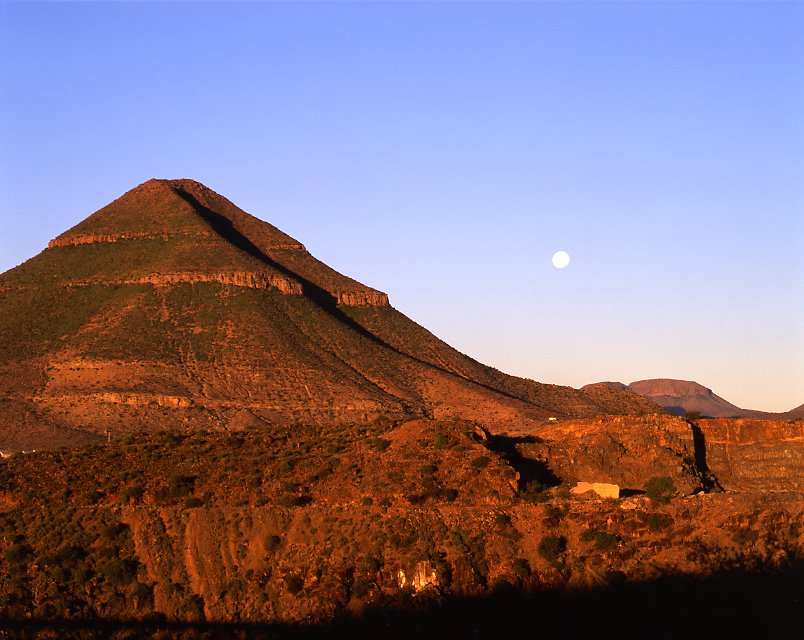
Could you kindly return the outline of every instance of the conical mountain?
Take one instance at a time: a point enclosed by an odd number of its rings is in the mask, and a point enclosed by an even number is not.
[[[552,416],[653,412],[658,408],[646,400],[612,390],[606,397],[509,376],[462,355],[390,306],[387,295],[342,275],[312,257],[300,242],[245,212],[208,188],[192,180],[149,180],[51,241],[47,250],[0,276],[0,403],[0,448],[24,449],[84,441],[110,433],[171,428],[236,428],[256,423],[316,423],[365,419],[388,414],[455,416],[476,420],[497,431],[522,432]]]

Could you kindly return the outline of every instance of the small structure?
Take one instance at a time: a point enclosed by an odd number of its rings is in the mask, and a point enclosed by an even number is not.
[[[548,421],[553,422],[558,421],[558,418],[553,416],[549,416],[551,417],[548,417]]]
[[[14,454],[14,452],[10,450],[0,450],[0,459],[6,459],[12,457]]]
[[[605,498],[619,498],[620,487],[615,484],[601,483],[579,482],[575,487],[571,489],[571,493],[576,494],[582,494],[591,491],[595,492],[599,496]]]

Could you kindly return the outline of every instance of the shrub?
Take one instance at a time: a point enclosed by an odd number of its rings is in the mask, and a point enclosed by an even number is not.
[[[304,587],[304,583],[303,579],[299,576],[295,574],[291,574],[284,577],[284,580],[286,587],[291,594],[294,595],[298,594]]]
[[[488,466],[491,462],[491,458],[484,455],[482,455],[475,458],[470,462],[472,466],[477,469],[482,469]]]
[[[595,543],[598,550],[605,551],[612,549],[616,545],[617,541],[617,537],[610,533],[601,531],[595,534]]]
[[[58,554],[58,559],[61,565],[65,567],[71,567],[75,565],[86,557],[86,552],[83,547],[76,545],[68,545],[61,549]]]
[[[449,440],[445,434],[441,433],[436,433],[434,440],[434,445],[437,450],[442,450],[446,448],[449,444]]]
[[[532,571],[529,563],[527,559],[521,557],[514,560],[512,567],[513,574],[521,579],[525,579],[530,576]]]
[[[591,542],[595,540],[597,534],[595,530],[591,529],[585,529],[580,536],[580,540],[584,542]]]
[[[136,502],[140,500],[144,494],[144,488],[138,484],[134,486],[128,487],[121,492],[120,499],[122,503]]]
[[[653,513],[645,516],[644,520],[651,531],[656,532],[660,531],[669,527],[673,524],[672,516]]]
[[[500,512],[495,514],[494,519],[494,523],[496,526],[501,528],[506,527],[510,524],[510,517],[504,513]]]
[[[134,581],[137,571],[137,562],[129,561],[118,559],[112,559],[103,566],[102,573],[105,579],[111,584],[115,586],[124,586],[129,584]]]
[[[151,586],[138,582],[134,590],[134,596],[138,609],[147,608],[149,609],[153,607],[153,594]]]
[[[521,500],[527,503],[538,503],[543,501],[547,498],[547,494],[544,491],[544,486],[536,480],[528,480],[519,490],[518,495]]]
[[[5,557],[8,562],[14,564],[19,564],[27,561],[33,554],[31,547],[26,544],[14,543],[5,551]]]
[[[193,492],[195,482],[197,478],[195,476],[177,475],[172,475],[169,480],[168,497],[175,498],[185,497],[189,495]]]
[[[756,542],[759,536],[758,532],[754,530],[746,528],[738,529],[733,535],[732,538],[735,543],[741,546],[750,545]]]
[[[671,497],[675,494],[676,490],[673,480],[668,476],[658,476],[650,478],[646,483],[645,486],[646,495],[653,500],[665,503],[669,503]]]
[[[280,546],[281,542],[281,538],[276,535],[268,535],[265,540],[265,548],[267,552],[274,552]]]
[[[378,437],[375,437],[366,439],[366,444],[369,448],[379,452],[385,451],[390,445],[392,441]]]
[[[538,552],[540,556],[551,562],[556,562],[566,550],[566,539],[562,536],[545,536],[540,542],[538,548]]]
[[[276,505],[284,507],[292,507],[301,506],[308,503],[310,501],[308,497],[286,493],[276,496]]]

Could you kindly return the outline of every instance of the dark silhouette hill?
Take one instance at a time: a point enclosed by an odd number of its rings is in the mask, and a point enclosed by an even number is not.
[[[634,394],[578,390],[509,376],[459,353],[389,305],[387,295],[341,274],[314,258],[301,243],[193,180],[151,180],[142,184],[51,241],[42,253],[0,276],[0,384],[6,392],[0,402],[0,448],[38,448],[89,441],[111,434],[170,428],[241,428],[265,422],[284,424],[360,420],[391,414],[436,417],[458,416],[479,421],[495,430],[526,429],[551,417],[656,412],[656,406]]]
[[[726,418],[791,419],[804,417],[804,405],[790,411],[781,413],[773,413],[741,408],[716,395],[712,390],[696,382],[671,379],[650,379],[633,382],[628,385],[618,382],[604,382],[587,385],[581,388],[588,394],[599,393],[605,388],[634,393],[651,401],[673,414],[682,416],[689,413],[696,413],[705,418]]]

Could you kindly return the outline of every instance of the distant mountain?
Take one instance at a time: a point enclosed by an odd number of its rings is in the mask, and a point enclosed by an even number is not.
[[[766,418],[771,419],[804,417],[804,405],[785,413],[772,413],[740,408],[717,395],[710,389],[696,382],[671,379],[650,379],[633,382],[628,385],[618,382],[603,382],[587,385],[581,388],[588,393],[593,393],[595,389],[602,387],[612,388],[625,392],[629,391],[650,400],[674,415],[684,415],[690,412],[697,412],[702,417],[710,418],[737,417]]]
[[[393,308],[386,294],[346,277],[313,257],[300,242],[243,210],[195,180],[151,180],[136,187],[50,242],[45,251],[0,277],[0,448],[24,449],[75,443],[124,432],[182,428],[236,428],[257,424],[327,423],[359,420],[390,414],[436,417],[458,416],[483,423],[493,430],[524,430],[553,416],[586,416],[609,413],[648,413],[656,406],[633,394],[586,392],[509,376],[463,355]]]

